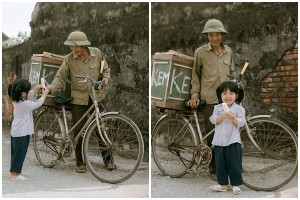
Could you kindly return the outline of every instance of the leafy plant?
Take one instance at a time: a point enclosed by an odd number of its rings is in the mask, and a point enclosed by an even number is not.
[[[6,40],[2,42],[2,48],[9,48],[13,46],[15,46],[24,42],[28,40],[29,39],[29,35],[28,37],[27,32],[19,32],[17,35],[17,37],[13,37]]]

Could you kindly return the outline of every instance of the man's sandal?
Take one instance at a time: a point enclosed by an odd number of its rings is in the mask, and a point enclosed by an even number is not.
[[[233,194],[235,194],[236,195],[241,194],[241,189],[237,186],[233,186],[232,189]]]
[[[228,187],[226,188],[222,188],[222,186],[220,185],[213,185],[209,187],[211,188],[211,189],[218,192],[224,192],[228,191]]]
[[[116,166],[113,162],[107,162],[109,163],[105,163],[105,168],[106,166],[107,170],[111,171],[118,168]]]
[[[79,173],[86,173],[86,166],[84,165],[79,165],[81,166],[76,166],[76,172]]]

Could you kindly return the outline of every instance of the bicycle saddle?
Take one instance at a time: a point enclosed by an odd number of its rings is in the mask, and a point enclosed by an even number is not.
[[[71,102],[73,99],[72,97],[67,97],[55,96],[53,100],[55,104],[60,104],[65,105]]]

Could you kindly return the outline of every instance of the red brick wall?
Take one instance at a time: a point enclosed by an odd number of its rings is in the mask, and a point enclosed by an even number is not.
[[[274,104],[278,106],[282,112],[288,114],[292,114],[296,116],[298,113],[298,49],[294,49],[294,50],[286,52],[283,57],[275,69],[271,72],[262,80],[261,85],[261,95],[262,99],[265,104]]]

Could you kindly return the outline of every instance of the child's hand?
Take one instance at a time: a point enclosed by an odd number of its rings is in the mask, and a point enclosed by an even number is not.
[[[227,117],[232,120],[233,119],[236,117],[230,112],[229,112],[225,114],[227,115]]]
[[[42,96],[46,98],[47,95],[50,91],[48,87],[44,87],[46,88],[42,89],[42,93],[43,95]]]
[[[236,119],[235,115],[230,112],[228,113],[226,113],[228,118],[232,121],[232,124],[233,122],[236,126],[238,124],[237,117]]]
[[[223,121],[224,119],[228,118],[228,117],[227,113],[222,113],[224,114],[219,115],[216,120],[217,120],[217,123],[219,123]]]
[[[42,90],[42,85],[40,84],[38,85],[34,88],[34,93],[36,94],[41,88]]]

